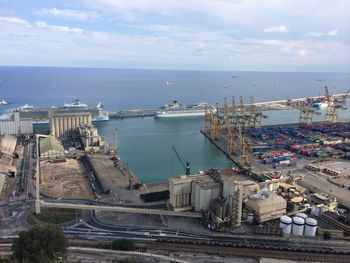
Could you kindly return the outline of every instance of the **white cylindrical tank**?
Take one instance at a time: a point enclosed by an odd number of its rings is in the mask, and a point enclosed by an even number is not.
[[[314,236],[316,235],[317,225],[317,220],[313,218],[308,218],[305,220],[305,224],[304,235],[307,236]]]
[[[296,213],[295,217],[296,215],[296,217],[300,217],[304,219],[305,220],[306,220],[308,216],[304,213],[303,213],[299,212],[301,213]]]
[[[293,216],[293,220],[292,233],[294,235],[303,235],[304,229],[305,220],[303,218],[295,216],[294,218]]]
[[[253,223],[254,219],[254,214],[253,213],[249,211],[247,214],[247,222],[251,224]]]
[[[283,233],[286,234],[291,234],[292,226],[292,218],[288,216],[285,215],[280,218],[280,228],[281,228]]]

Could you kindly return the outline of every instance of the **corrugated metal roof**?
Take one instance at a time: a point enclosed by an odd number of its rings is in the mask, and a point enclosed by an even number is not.
[[[46,138],[41,140],[40,143],[40,153],[41,155],[44,154],[49,151],[55,151],[64,153],[64,149],[61,143],[53,136],[50,136]]]

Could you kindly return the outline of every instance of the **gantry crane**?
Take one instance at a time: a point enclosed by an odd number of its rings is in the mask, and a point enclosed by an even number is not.
[[[318,111],[317,111],[313,108],[309,106],[294,106],[294,108],[298,109],[300,112],[299,120],[299,124],[302,126],[307,126],[312,124],[313,120],[313,118],[314,114],[318,115],[322,114]]]
[[[328,88],[329,87],[325,86],[325,97],[327,104],[327,108],[325,117],[325,121],[327,122],[334,123],[339,121],[339,114],[338,110],[341,109],[346,109],[341,105],[336,103],[332,95],[329,93]]]
[[[254,96],[250,96],[250,111],[251,115],[249,119],[249,125],[248,123],[249,128],[255,129],[256,128],[261,128],[261,124],[262,118],[267,118],[268,116],[264,114],[260,111],[258,111],[256,106],[254,102]]]

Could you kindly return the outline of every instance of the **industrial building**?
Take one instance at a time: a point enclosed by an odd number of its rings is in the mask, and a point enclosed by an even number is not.
[[[261,191],[263,192],[260,194],[251,195],[249,201],[246,202],[246,206],[256,215],[256,221],[263,222],[282,217],[286,213],[286,209],[287,203],[282,197],[274,193],[266,191]]]
[[[47,137],[40,140],[39,144],[40,146],[40,157],[43,158],[64,158],[64,149],[62,145],[54,136],[51,135]]]
[[[84,147],[85,151],[94,152],[99,152],[101,148],[105,146],[105,142],[103,138],[98,134],[98,130],[93,125],[89,124],[82,124],[82,125],[78,127],[78,133]]]
[[[91,113],[87,112],[69,112],[55,111],[51,110],[49,114],[50,118],[50,127],[51,135],[61,139],[66,139],[73,138],[76,134],[78,127],[84,124],[91,125],[92,117]]]
[[[2,153],[8,156],[12,157],[14,154],[16,149],[17,143],[17,137],[14,137],[16,136],[6,134],[1,140],[0,145],[0,149],[1,153]]]
[[[252,212],[255,216],[256,220],[260,222],[278,218],[282,215],[286,213],[286,201],[281,197],[264,189],[261,195],[260,185],[253,181],[249,176],[240,174],[234,169],[228,169],[220,171],[214,169],[205,174],[192,175],[188,176],[182,175],[169,178],[170,205],[176,211],[194,210],[194,211],[207,213],[215,224],[225,223],[230,224],[233,228],[241,226],[243,210]]]
[[[33,132],[33,126],[32,119],[30,118],[20,118],[20,113],[18,112],[14,112],[10,114],[5,115],[9,118],[1,119],[0,120],[0,135],[4,135],[7,134],[11,135],[32,134]]]

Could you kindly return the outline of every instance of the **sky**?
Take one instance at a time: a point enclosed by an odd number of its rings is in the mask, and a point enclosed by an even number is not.
[[[58,1],[36,0],[0,0],[0,65],[23,66],[45,66],[165,69],[216,70],[249,71],[291,71],[350,72],[350,0],[344,0],[165,0],[62,0]]]

